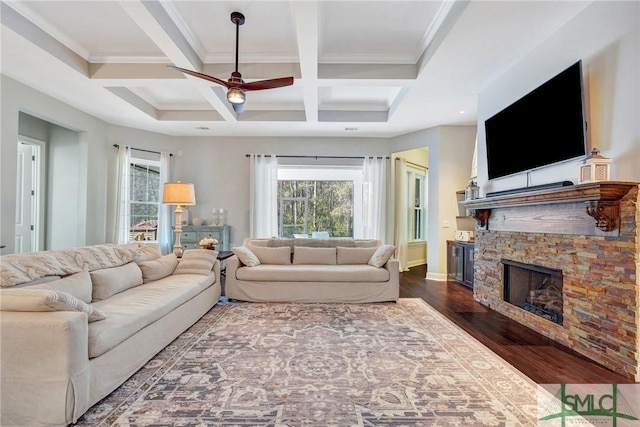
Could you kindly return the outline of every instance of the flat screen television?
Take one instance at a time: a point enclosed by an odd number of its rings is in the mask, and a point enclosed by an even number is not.
[[[581,157],[586,155],[586,131],[581,63],[580,60],[485,121],[486,149],[489,179],[495,179]]]

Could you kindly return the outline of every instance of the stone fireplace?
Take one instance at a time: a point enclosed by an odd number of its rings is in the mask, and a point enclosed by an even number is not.
[[[638,183],[607,182],[576,185],[562,188],[486,198],[464,202],[478,222],[475,235],[474,295],[476,300],[607,367],[636,381],[640,380],[640,217]],[[561,295],[560,322],[554,321],[535,312],[535,308],[523,309],[523,293],[533,295],[539,306],[543,302],[535,298],[539,287],[557,292]],[[533,284],[527,282],[525,291],[506,290],[509,298],[505,298],[505,274],[512,275],[514,266],[534,266],[534,273],[515,272],[530,277]],[[560,272],[560,284],[548,285],[552,278],[540,277],[536,271],[552,275]],[[516,293],[517,304],[508,301]]]

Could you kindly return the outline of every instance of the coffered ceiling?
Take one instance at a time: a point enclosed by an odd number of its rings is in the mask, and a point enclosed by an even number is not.
[[[25,84],[110,123],[174,135],[292,136],[394,136],[438,125],[475,124],[477,93],[590,3],[574,1],[303,1],[208,1],[164,0],[82,1],[2,1],[2,73]],[[232,11],[242,12],[247,18],[239,33],[239,70],[246,82],[293,75],[294,85],[282,88],[247,92],[244,113],[236,114],[226,99],[226,88],[194,77],[188,77],[167,67],[171,64],[227,80],[235,66],[235,26],[229,18]]]

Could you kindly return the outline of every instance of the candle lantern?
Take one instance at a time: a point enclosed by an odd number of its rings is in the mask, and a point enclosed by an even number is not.
[[[579,184],[584,183],[600,181],[610,181],[610,169],[611,159],[604,157],[599,154],[600,152],[597,148],[593,148],[590,155],[579,165]]]

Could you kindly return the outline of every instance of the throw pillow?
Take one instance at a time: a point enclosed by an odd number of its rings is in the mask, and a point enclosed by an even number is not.
[[[154,281],[159,280],[172,274],[178,264],[179,260],[175,254],[171,253],[160,258],[139,263],[139,266],[142,272],[143,283],[148,283]]]
[[[260,264],[260,260],[258,258],[250,249],[245,246],[236,247],[232,248],[232,252],[237,256],[241,263],[248,267],[254,267]]]
[[[0,310],[5,311],[36,312],[59,311],[75,311],[87,313],[89,322],[106,319],[107,315],[100,310],[89,305],[71,295],[64,292],[42,289],[25,289],[8,289],[0,291]]]
[[[122,266],[90,271],[93,291],[92,296],[92,301],[98,301],[106,299],[113,295],[142,284],[143,282],[142,273],[138,265],[134,261]]]
[[[309,247],[299,246],[295,246],[294,249],[293,264],[322,265],[336,265],[336,248],[330,248]]]
[[[377,267],[381,267],[385,265],[388,260],[392,257],[395,251],[396,247],[392,245],[385,245],[387,244],[379,246],[369,260],[367,264]]]
[[[154,260],[160,258],[162,255],[160,247],[156,242],[151,244],[147,244],[137,249],[137,256],[133,261],[139,264],[143,262],[148,261]]]
[[[185,251],[177,266],[174,270],[172,274],[196,274],[207,275],[211,274],[213,267],[218,255],[218,251],[203,249],[190,249]]]
[[[291,249],[289,246],[281,247],[253,247],[253,246],[249,249],[256,255],[259,260],[261,264],[284,265],[291,264]]]
[[[90,273],[85,271],[52,281],[29,286],[27,289],[43,289],[64,292],[69,294],[88,304],[92,301],[92,285]]]
[[[376,250],[376,248],[357,247],[353,248],[349,247],[337,247],[337,264],[347,264],[351,265],[358,264],[367,264]]]

